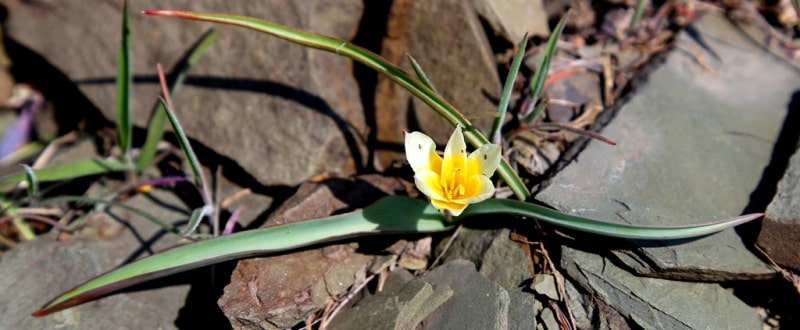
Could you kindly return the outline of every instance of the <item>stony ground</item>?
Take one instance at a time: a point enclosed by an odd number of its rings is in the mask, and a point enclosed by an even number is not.
[[[131,13],[156,7],[246,14],[352,41],[410,70],[404,54],[413,54],[441,94],[485,130],[491,122],[515,44],[527,31],[532,39],[512,102],[513,113],[530,102],[522,91],[535,68],[551,26],[571,7],[571,17],[549,76],[545,95],[551,102],[542,125],[522,131],[505,145],[508,157],[534,192],[534,201],[564,212],[621,223],[680,226],[766,210],[765,219],[699,239],[679,241],[636,241],[602,238],[503,215],[472,219],[454,232],[428,236],[366,238],[279,255],[227,263],[152,282],[39,319],[28,316],[53,296],[111,268],[181,243],[150,222],[122,210],[93,213],[82,230],[66,233],[40,227],[41,237],[5,250],[0,261],[0,288],[0,320],[0,328],[195,328],[199,326],[272,329],[297,327],[430,329],[633,328],[795,328],[799,322],[792,308],[800,297],[800,217],[799,210],[800,66],[790,34],[798,28],[790,7],[746,2],[666,2],[646,11],[642,29],[632,35],[625,31],[634,11],[622,1],[425,1],[205,2],[145,0],[132,3]],[[444,144],[452,128],[420,102],[384,78],[345,59],[241,29],[221,27],[219,39],[175,96],[176,111],[209,175],[218,179],[221,198],[238,195],[226,210],[241,209],[238,231],[304,220],[363,207],[388,194],[417,195],[402,154],[402,130],[422,130]],[[44,2],[2,0],[5,57],[0,58],[0,96],[16,82],[30,84],[47,100],[36,120],[35,140],[74,135],[49,162],[53,163],[113,152],[114,85],[122,1]],[[169,68],[212,25],[132,15],[136,124],[143,128],[157,96],[156,62]],[[199,199],[176,186],[134,196],[125,203],[148,210],[171,223],[184,223]],[[75,182],[53,189],[103,197],[127,187],[119,176]],[[598,131],[617,142],[616,147],[554,128],[555,124]],[[181,160],[172,155],[148,175],[168,173]],[[12,121],[19,112],[3,110],[4,122]],[[4,163],[2,173],[18,170],[18,165]],[[3,234],[14,237],[4,223]],[[498,198],[510,195],[501,187]]]

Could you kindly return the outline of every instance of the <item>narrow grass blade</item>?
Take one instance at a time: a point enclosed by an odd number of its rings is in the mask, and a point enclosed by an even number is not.
[[[228,260],[286,251],[315,244],[370,234],[383,233],[418,233],[442,231],[451,228],[444,223],[444,217],[427,202],[405,197],[394,196],[385,198],[362,210],[346,214],[315,220],[305,221],[263,229],[248,231],[201,241],[188,245],[177,247],[123,266],[94,278],[58,296],[32,315],[43,316],[87,301],[133,285],[172,274]]]
[[[166,111],[162,109],[163,105],[159,102],[156,108],[152,113],[148,126],[147,136],[144,144],[141,148],[136,164],[137,172],[141,173],[151,164],[157,152],[157,145],[163,138],[166,119]],[[218,34],[217,30],[212,30],[202,36],[199,41],[195,43],[188,53],[175,67],[169,75],[173,78],[169,88],[169,92],[172,96],[185,81],[189,71],[202,56],[217,40]]]
[[[497,116],[494,121],[489,136],[494,144],[502,144],[502,138],[501,134],[503,122],[505,118],[509,102],[514,85],[525,51],[527,45],[528,37],[527,32],[518,45],[518,49],[513,59],[507,76],[498,107]]]
[[[649,1],[647,0],[637,0],[637,2],[633,18],[632,17],[631,23],[628,31],[632,34],[638,29],[640,23],[643,16],[644,10],[646,6]]]
[[[79,177],[131,170],[133,165],[116,159],[108,159],[88,158],[72,162],[55,165],[39,169],[34,169],[33,171],[36,177],[39,182],[49,182],[63,180],[74,179]],[[26,179],[26,175],[25,171],[0,178],[0,184],[4,184],[18,182]]]
[[[557,43],[563,31],[565,25],[570,15],[569,10],[566,15],[560,20],[549,39],[540,63],[531,81],[530,90],[531,101],[535,103],[541,99],[541,96],[552,59],[555,53]],[[537,119],[542,112],[543,108],[536,107],[534,111],[524,116],[522,120],[525,123],[530,123]]]
[[[308,32],[263,20],[248,17],[224,14],[189,12],[166,10],[145,10],[143,14],[150,15],[167,16],[193,20],[206,21],[238,26],[269,34],[297,44],[330,52],[352,59],[369,67],[386,76],[396,83],[410,92],[428,105],[453,126],[460,125],[464,128],[465,138],[476,148],[490,141],[449,103],[439,95],[419,81],[412,78],[396,66],[375,53],[341,40]],[[498,173],[508,185],[518,198],[523,200],[528,198],[530,194],[522,181],[510,166],[506,159],[502,159],[498,169]]]
[[[32,168],[26,164],[22,164],[25,174],[25,178],[27,182],[27,191],[30,198],[33,199],[38,195],[38,182],[35,174]]]
[[[36,235],[32,228],[29,225],[26,220],[19,216],[16,206],[7,199],[5,195],[0,194],[0,207],[2,207],[2,212],[10,216],[12,223],[17,230],[21,239],[26,240],[31,240],[36,238]]]
[[[131,70],[131,61],[130,40],[129,19],[127,1],[125,1],[123,7],[123,17],[121,31],[122,32],[118,60],[118,68],[116,80],[117,92],[117,123],[119,145],[125,158],[128,159],[131,146],[132,127],[130,102],[132,81]]]
[[[191,147],[191,145],[177,118],[172,110],[163,99],[159,99],[163,108],[174,130],[181,148],[185,155],[193,173],[194,182],[199,188],[204,189],[204,186],[200,171],[200,166],[196,155]]]
[[[213,208],[206,205],[202,207],[195,209],[192,213],[188,224],[186,228],[180,234],[184,236],[187,236],[193,233],[199,225],[202,220],[205,216],[209,215],[213,212]]]
[[[426,87],[435,92],[438,93],[438,92],[430,81],[426,74],[425,74],[417,60],[410,54],[406,54],[407,58],[413,69],[419,81],[423,83]]]
[[[546,222],[563,227],[604,236],[634,239],[661,240],[668,240],[698,237],[718,232],[761,217],[763,214],[759,213],[745,215],[708,223],[686,226],[655,227],[651,226],[639,226],[613,223],[570,215],[565,214],[542,206],[515,200],[492,199],[469,206],[461,216],[462,218],[481,214],[497,214],[501,213],[527,216]]]

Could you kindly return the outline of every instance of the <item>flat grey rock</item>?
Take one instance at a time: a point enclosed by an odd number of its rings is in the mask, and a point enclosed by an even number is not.
[[[572,278],[590,295],[601,300],[641,327],[647,329],[760,329],[761,322],[756,311],[737,298],[729,291],[714,283],[697,283],[676,281],[635,276],[626,270],[619,268],[611,261],[600,256],[563,246],[561,265]]]
[[[513,241],[509,238],[510,230],[506,228],[491,230],[462,227],[450,247],[443,256],[442,263],[463,259],[474,263],[482,275],[504,287],[506,290],[513,291],[520,287],[523,282],[531,277],[531,273],[527,256],[523,250],[519,247],[519,243]]]
[[[702,49],[704,58],[717,72],[712,72],[699,65],[687,52],[675,50],[668,55],[665,63],[651,72],[645,85],[639,89],[602,133],[619,142],[616,147],[592,141],[573,163],[560,172],[536,198],[560,211],[612,222],[660,226],[697,224],[739,215],[748,204],[750,194],[758,184],[763,170],[770,160],[772,147],[781,128],[792,92],[800,88],[800,73],[791,66],[763,52],[720,15],[708,14],[693,26],[701,43],[700,47],[684,31],[679,38],[679,49]],[[775,273],[748,250],[732,229],[721,233],[678,244],[663,242],[650,242],[630,251],[620,251],[619,256],[635,272],[652,276],[702,280],[756,279],[770,277]]]
[[[533,309],[519,308],[511,308],[512,298],[507,290],[478,273],[471,262],[464,260],[455,260],[436,268],[422,278],[435,286],[447,286],[453,290],[453,296],[423,321],[423,329],[506,329],[510,327],[512,321],[516,324],[535,324]],[[528,300],[516,294],[514,302],[526,306],[533,306],[533,299],[531,295]],[[510,310],[518,314],[509,315]]]
[[[84,329],[88,328],[169,329],[178,327],[188,317],[205,322],[211,315],[184,315],[184,320],[180,322],[181,314],[187,310],[187,296],[190,292],[190,284],[160,280],[143,283],[137,290],[116,293],[46,316],[35,318],[30,315],[57,295],[128,261],[149,255],[148,251],[157,252],[175,244],[179,240],[175,236],[165,235],[158,226],[125,210],[111,209],[110,216],[98,213],[91,216],[88,225],[73,235],[59,235],[55,232],[21,244],[3,256],[0,266],[0,287],[4,288],[0,297],[0,329]],[[162,207],[164,205],[179,205],[180,201],[168,194],[156,193],[160,206],[144,196],[137,196],[127,201],[128,205],[145,210],[169,223],[188,220],[188,213]],[[213,299],[207,299],[205,308],[216,308]]]

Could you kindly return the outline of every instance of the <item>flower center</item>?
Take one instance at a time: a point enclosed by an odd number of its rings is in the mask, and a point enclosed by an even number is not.
[[[446,173],[442,173],[441,182],[444,192],[445,197],[449,200],[459,199],[463,199],[466,193],[465,182],[465,176],[464,169],[456,166],[450,171]]]

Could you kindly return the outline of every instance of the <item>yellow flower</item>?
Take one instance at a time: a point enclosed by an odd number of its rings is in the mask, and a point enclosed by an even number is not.
[[[415,184],[420,191],[431,199],[432,204],[441,211],[447,210],[454,216],[460,215],[469,204],[479,202],[489,198],[494,194],[495,188],[490,178],[498,167],[500,160],[500,146],[493,144],[485,144],[467,156],[462,127],[459,125],[451,136],[445,148],[443,159],[436,153],[435,144],[431,138],[421,132],[413,132],[405,135],[405,145],[406,157],[414,172]]]

